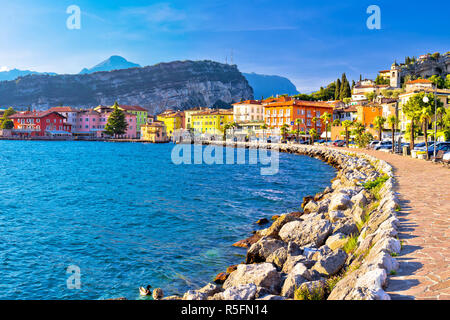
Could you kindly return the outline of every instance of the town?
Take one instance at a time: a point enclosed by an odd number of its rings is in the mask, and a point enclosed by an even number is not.
[[[116,102],[113,106],[98,106],[94,108],[78,109],[67,106],[53,107],[43,111],[16,111],[11,107],[0,110],[1,124],[1,139],[78,140],[97,140],[136,141],[156,143],[210,140],[257,141],[262,140],[270,142],[324,144],[339,146],[362,147],[372,146],[379,150],[412,153],[414,157],[429,158],[438,156],[427,150],[435,142],[441,157],[450,150],[447,143],[436,143],[450,140],[450,74],[444,78],[435,74],[445,72],[424,67],[419,72],[420,76],[411,76],[409,69],[411,65],[416,67],[438,59],[447,69],[450,64],[450,53],[441,54],[426,54],[417,59],[407,57],[404,64],[393,63],[390,69],[379,71],[376,80],[362,79],[350,85],[345,74],[335,82],[310,95],[300,94],[292,96],[281,95],[233,103],[227,108],[215,108],[203,106],[186,110],[171,108],[157,115],[150,115],[145,107],[121,105]]]

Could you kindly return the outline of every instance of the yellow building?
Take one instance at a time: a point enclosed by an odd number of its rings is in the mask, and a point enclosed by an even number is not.
[[[197,113],[192,115],[192,120],[194,132],[199,133],[219,134],[223,134],[225,124],[233,122],[233,110],[224,110],[221,109],[217,110],[209,110],[202,112]]]
[[[190,130],[194,128],[193,127],[192,115],[197,113],[202,112],[209,110],[208,108],[199,107],[188,110],[185,110],[184,113],[185,114],[184,121],[184,127],[186,130]]]
[[[141,128],[141,140],[143,140],[155,143],[161,143],[168,142],[169,139],[167,135],[166,128],[166,127],[163,122],[155,121],[150,124],[142,125]]]
[[[169,110],[168,110],[157,116],[157,120],[163,122],[166,127],[167,134],[169,138],[173,136],[175,130],[182,129],[184,126],[184,113],[182,112],[176,112]]]

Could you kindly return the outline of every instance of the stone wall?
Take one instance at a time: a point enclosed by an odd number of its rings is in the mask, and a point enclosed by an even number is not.
[[[397,237],[398,220],[396,216],[398,202],[393,190],[393,177],[392,168],[385,162],[372,157],[323,147],[279,144],[275,145],[243,143],[233,143],[237,147],[268,148],[277,148],[281,151],[305,155],[321,159],[338,169],[338,174],[332,181],[332,185],[317,195],[305,198],[302,205],[304,211],[280,215],[269,228],[259,231],[245,242],[249,246],[245,262],[237,266],[232,266],[216,278],[215,283],[211,283],[201,289],[188,291],[182,299],[188,300],[250,300],[319,299],[342,300],[349,299],[382,300],[391,299],[384,290],[388,275],[398,269],[398,263],[394,257],[401,251],[401,245]],[[368,182],[381,180],[385,183],[381,183],[373,190],[368,190]],[[221,142],[209,142],[213,144],[224,144]],[[175,296],[167,299],[180,299]]]

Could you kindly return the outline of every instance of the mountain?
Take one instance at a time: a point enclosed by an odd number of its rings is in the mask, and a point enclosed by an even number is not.
[[[55,75],[55,73],[41,73],[33,71],[27,70],[12,69],[12,70],[0,72],[0,81],[4,81],[13,80],[17,79],[18,77],[35,74],[42,74],[51,75]]]
[[[293,83],[287,78],[273,75],[264,75],[253,73],[242,73],[247,80],[254,91],[254,98],[259,100],[262,96],[266,98],[271,96],[275,96],[278,94],[282,94],[295,95],[299,93],[297,89]]]
[[[88,74],[96,72],[106,71],[110,71],[124,69],[140,67],[142,67],[138,64],[136,64],[128,61],[124,58],[120,56],[111,56],[111,57],[104,61],[89,69],[85,68],[79,73],[82,74]]]
[[[15,81],[6,81],[0,82],[0,105],[6,106],[29,107],[37,109],[46,109],[53,106],[68,105],[75,107],[92,107],[100,105],[112,105],[116,101],[121,104],[130,105],[139,105],[146,108],[153,114],[163,111],[169,108],[183,109],[202,106],[211,106],[219,101],[227,103],[253,98],[253,90],[236,66],[232,66],[211,61],[176,61],[168,63],[162,63],[152,66],[76,75],[30,75],[20,78]]]

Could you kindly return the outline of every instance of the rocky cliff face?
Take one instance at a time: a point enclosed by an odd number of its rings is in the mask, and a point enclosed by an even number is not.
[[[100,105],[111,105],[116,101],[121,104],[134,105],[139,105],[146,108],[153,114],[171,108],[183,109],[200,106],[211,106],[218,101],[223,101],[228,103],[253,98],[253,90],[236,66],[232,66],[210,61],[178,61],[169,63],[163,63],[153,66],[87,74],[73,75],[33,75],[20,78],[13,81],[6,81],[0,82],[0,106],[7,106],[31,107],[38,109],[43,109],[54,106],[65,105],[76,107],[90,107]]]

